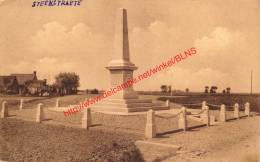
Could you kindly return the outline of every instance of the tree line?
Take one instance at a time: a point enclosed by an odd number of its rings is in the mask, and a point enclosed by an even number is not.
[[[214,86],[208,87],[210,86],[205,86],[204,93],[205,93],[209,94],[207,93],[213,94],[217,93],[218,87],[213,85]],[[170,93],[174,90],[172,90],[172,86],[170,85],[161,85],[161,87],[160,88],[162,93]],[[223,95],[224,94],[230,94],[231,92],[231,87],[228,87],[222,90]],[[185,91],[187,93],[191,92],[190,91],[189,88],[186,88]]]

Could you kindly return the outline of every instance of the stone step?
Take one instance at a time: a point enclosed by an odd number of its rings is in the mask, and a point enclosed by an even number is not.
[[[145,112],[151,109],[156,110],[167,110],[170,108],[168,107],[162,107],[164,106],[158,107],[159,106],[155,107],[137,107],[133,108],[119,107],[114,107],[106,105],[99,105],[91,108],[93,109],[91,110],[95,111],[102,112],[106,113],[104,112],[109,112],[113,113],[113,112],[117,113],[116,112],[122,113],[139,112]]]
[[[151,103],[117,103],[107,102],[103,102],[97,105],[105,105],[109,106],[122,107],[130,108],[143,107],[151,107],[155,104]]]
[[[96,111],[107,112],[105,111],[112,112],[121,112],[123,113],[136,112],[148,111],[148,110],[152,108],[150,107],[142,107],[134,108],[118,107],[113,107],[106,105],[100,105],[97,107],[93,107],[92,110]]]
[[[100,102],[104,102],[119,103],[127,104],[134,103],[152,103],[152,100],[150,99],[124,99],[126,100],[120,99],[112,99],[108,98],[110,99],[105,99]]]

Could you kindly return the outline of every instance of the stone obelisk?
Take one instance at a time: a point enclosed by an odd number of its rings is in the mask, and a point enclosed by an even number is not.
[[[116,21],[115,31],[114,46],[114,51],[113,55],[114,57],[113,59],[106,68],[109,69],[111,78],[110,77],[111,83],[111,87],[115,87],[119,85],[120,85],[128,80],[133,79],[133,71],[137,69],[137,67],[130,60],[129,42],[128,35],[127,13],[126,9],[119,9],[117,14]],[[131,86],[110,97],[116,99],[137,99],[138,97],[137,93],[134,90],[132,86]]]
[[[130,60],[129,40],[128,37],[127,13],[126,9],[119,9],[117,14],[115,30],[114,47],[113,59],[106,68],[109,70],[110,74],[111,87],[115,87],[124,83],[133,78],[133,72],[138,68]],[[107,113],[129,113],[133,112],[146,111],[150,109],[169,109],[165,106],[159,106],[152,103],[152,100],[148,99],[138,99],[138,92],[134,91],[133,86],[129,86],[129,87],[117,92],[117,93],[105,99],[101,102],[97,104],[93,105],[92,110],[97,111],[101,111]]]

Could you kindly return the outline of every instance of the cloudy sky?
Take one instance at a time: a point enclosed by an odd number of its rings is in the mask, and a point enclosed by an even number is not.
[[[115,14],[117,9],[122,7],[128,9],[128,17],[131,59],[139,68],[134,74],[138,74],[176,54],[192,47],[197,47],[198,54],[172,68],[159,73],[147,80],[135,85],[135,89],[150,90],[158,90],[161,84],[171,85],[175,89],[183,89],[188,88],[192,91],[202,91],[205,85],[216,85],[221,90],[229,85],[234,92],[250,92],[250,72],[252,68],[254,75],[253,81],[255,93],[260,91],[260,0],[184,0],[180,1],[164,0],[83,0],[80,7],[32,7],[33,0],[0,0],[0,75],[7,75],[11,73],[30,73],[36,69],[39,78],[46,78],[51,82],[57,73],[66,71],[77,72],[80,76],[81,88],[109,88],[109,74],[105,67],[113,56],[113,43],[115,23]]]

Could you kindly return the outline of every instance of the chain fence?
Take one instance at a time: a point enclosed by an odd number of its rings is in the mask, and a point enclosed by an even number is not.
[[[189,114],[187,115],[192,116],[197,116],[201,114],[207,110],[205,109],[203,109],[199,112],[194,114],[194,113],[189,115]]]
[[[183,106],[202,106],[202,103],[186,103],[188,104],[182,103]]]
[[[181,111],[176,114],[164,116],[157,114],[155,114],[155,118],[156,117],[163,119],[167,119],[168,120],[169,119],[178,117],[178,116],[184,112]]]

